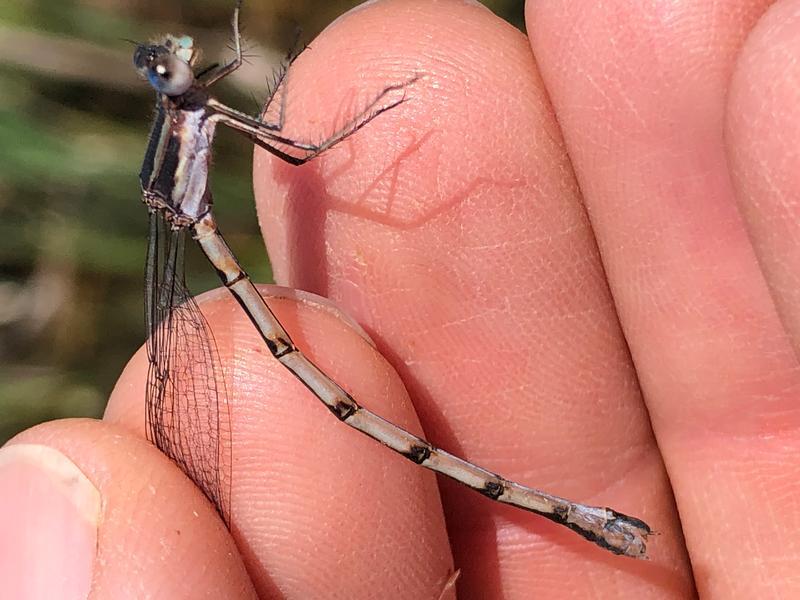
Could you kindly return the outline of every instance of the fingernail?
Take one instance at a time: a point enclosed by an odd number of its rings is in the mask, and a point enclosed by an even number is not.
[[[294,299],[304,303],[324,310],[340,320],[347,325],[374,348],[376,347],[375,342],[357,321],[337,305],[328,298],[304,290],[284,288],[278,288],[277,285],[272,288],[280,290],[280,295],[275,294],[275,296]]]
[[[326,311],[343,322],[374,348],[378,348],[374,341],[358,322],[345,312],[328,298],[307,291],[270,284],[257,284],[256,287],[260,294],[266,298],[268,303],[271,298],[294,300]],[[226,288],[222,287],[204,293],[195,298],[199,304],[230,298],[230,293]]]
[[[85,600],[90,592],[97,545],[97,532],[101,508],[100,493],[87,477],[63,454],[51,447],[32,444],[15,444],[0,449],[0,564],[0,596],[21,600],[27,600],[51,598]]]

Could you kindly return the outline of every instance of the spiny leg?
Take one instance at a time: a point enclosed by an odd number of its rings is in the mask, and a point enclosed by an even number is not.
[[[301,157],[296,157],[295,164],[300,165],[314,158],[354,134],[381,114],[405,102],[405,94],[400,98],[376,109],[375,107],[391,92],[401,90],[418,79],[416,76],[403,84],[398,84],[386,87],[381,92],[371,103],[346,125],[326,139],[317,144],[310,144],[298,143],[293,140],[288,140],[281,142],[288,146],[299,149],[306,150],[307,154]]]
[[[273,76],[273,80],[270,88],[263,108],[260,114],[259,119],[265,128],[275,131],[281,131],[284,125],[285,121],[286,87],[288,86],[288,75],[289,69],[302,52],[306,49],[306,45],[299,46],[300,30],[298,29],[290,49],[282,60],[279,66]],[[266,120],[266,116],[271,106],[275,96],[282,86],[284,88],[280,96],[280,103],[277,123],[272,123]]]
[[[379,108],[374,108],[391,93],[402,90],[420,78],[415,76],[404,83],[387,86],[351,121],[322,142],[311,143],[294,140],[280,135],[261,121],[231,108],[213,99],[209,99],[209,107],[216,113],[215,117],[221,122],[238,131],[245,133],[253,142],[291,164],[300,165],[312,159],[355,133],[381,114],[397,106],[406,100],[405,95]],[[282,145],[304,152],[301,156],[295,156],[275,146]]]
[[[234,59],[228,63],[209,73],[202,73],[197,76],[203,78],[203,86],[209,87],[235,71],[243,64],[243,58],[239,20],[240,11],[244,0],[237,0],[232,19],[233,38],[235,55]]]

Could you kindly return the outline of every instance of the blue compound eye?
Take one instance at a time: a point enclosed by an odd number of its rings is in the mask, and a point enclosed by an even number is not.
[[[183,94],[190,88],[194,81],[194,75],[189,64],[174,55],[162,55],[153,61],[147,69],[147,77],[151,85],[159,92],[169,96],[177,96]]]

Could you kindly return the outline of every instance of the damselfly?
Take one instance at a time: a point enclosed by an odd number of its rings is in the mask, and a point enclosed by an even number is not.
[[[185,237],[190,233],[259,332],[271,354],[305,385],[337,418],[417,464],[447,476],[497,501],[526,509],[565,526],[613,553],[642,558],[646,556],[646,539],[653,533],[646,523],[608,508],[587,506],[515,483],[440,449],[364,408],[299,350],[241,267],[220,233],[213,214],[208,173],[215,128],[220,122],[245,135],[254,143],[293,165],[302,164],[359,130],[377,116],[405,101],[405,89],[417,78],[387,87],[345,127],[317,145],[282,136],[284,94],[280,94],[280,112],[275,124],[264,119],[294,57],[289,55],[260,117],[255,118],[221,104],[208,94],[211,86],[239,68],[243,62],[239,22],[240,0],[232,17],[235,58],[224,65],[196,70],[198,54],[190,37],[167,36],[157,44],[137,44],[133,63],[157,92],[156,115],[140,176],[144,201],[150,211],[150,234],[147,267],[146,313],[150,336],[147,345],[150,364],[146,403],[147,432],[151,440],[186,472],[216,505],[225,522],[231,523],[230,484],[231,455],[228,407],[212,334],[182,281]]]

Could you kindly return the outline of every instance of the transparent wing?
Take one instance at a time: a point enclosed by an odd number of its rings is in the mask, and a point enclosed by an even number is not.
[[[146,397],[146,425],[148,438],[186,473],[216,506],[226,524],[230,525],[231,440],[230,411],[218,352],[212,331],[186,287],[184,272],[185,229],[172,230],[159,213],[151,212],[145,288],[145,315],[148,332],[147,349],[149,364]]]

